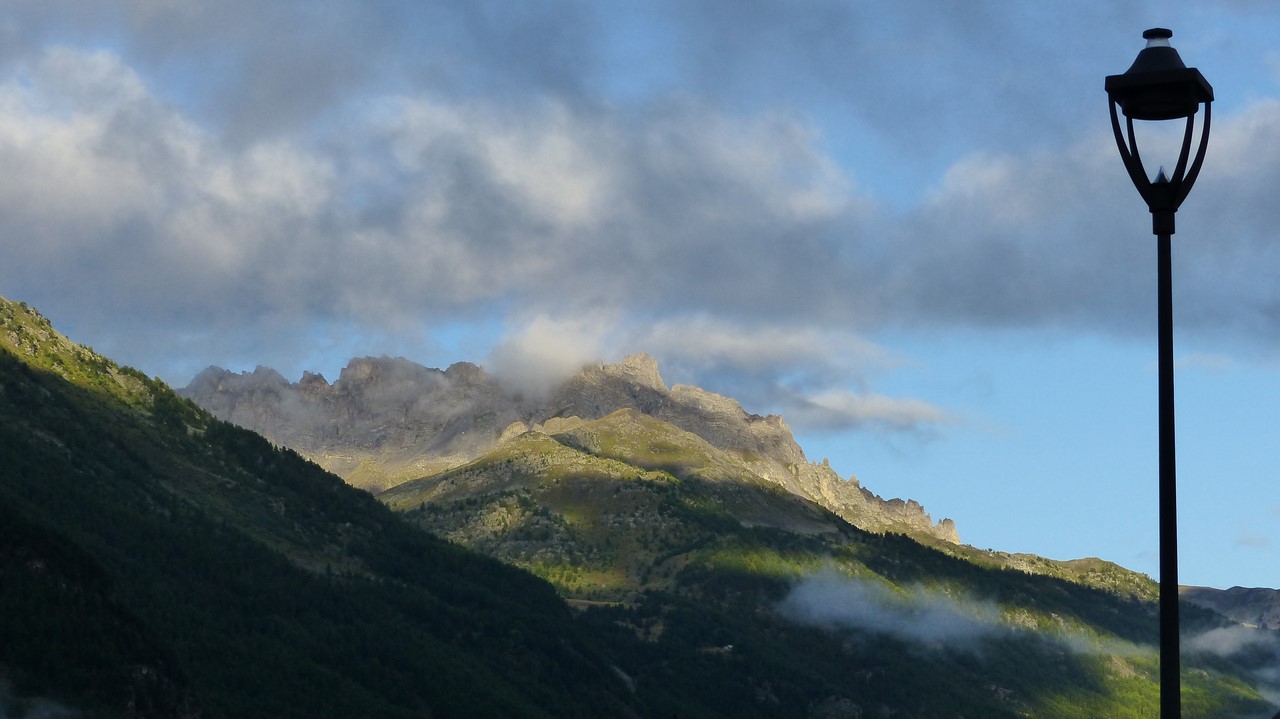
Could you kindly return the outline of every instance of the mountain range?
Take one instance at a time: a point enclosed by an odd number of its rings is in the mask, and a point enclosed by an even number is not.
[[[475,413],[485,392],[504,392],[473,365],[430,371],[397,361],[373,361],[361,391],[400,412],[387,417],[349,399],[338,423],[313,410],[356,390],[313,377],[310,388],[262,390],[231,411],[311,418],[262,436],[217,417],[158,382],[63,338],[32,307],[0,301],[0,716],[207,717],[353,716],[884,717],[1142,717],[1155,711],[1157,688],[1155,585],[1148,579],[1098,559],[1069,562],[975,550],[908,502],[884,501],[835,476],[863,501],[827,498],[803,475],[824,469],[803,459],[781,420],[752,416],[701,390],[665,388],[646,359],[584,369],[581,389],[556,394],[563,407],[514,397],[516,415]],[[1184,717],[1270,717],[1275,711],[1276,633],[1185,604]],[[388,391],[379,364],[451,382],[434,399]],[[441,396],[458,400],[448,421],[424,421]],[[306,457],[339,469],[375,492],[351,486]]]
[[[652,357],[637,353],[616,364],[591,363],[565,380],[547,398],[535,399],[508,389],[473,363],[457,363],[444,370],[427,368],[401,358],[360,358],[352,360],[331,385],[320,375],[308,373],[292,384],[276,371],[261,367],[250,373],[234,373],[211,366],[179,392],[216,415],[294,449],[355,485],[378,492],[400,483],[460,467],[528,431],[549,435],[621,411],[637,412],[704,441],[730,475],[778,487],[824,507],[859,527],[873,531],[896,531],[958,544],[957,528],[949,518],[935,523],[917,501],[881,498],[861,487],[855,477],[844,481],[825,463],[810,463],[781,417],[749,414],[735,400],[689,385],[666,386]]]

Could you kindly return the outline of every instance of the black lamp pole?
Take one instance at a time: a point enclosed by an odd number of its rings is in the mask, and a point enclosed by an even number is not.
[[[1174,417],[1174,388],[1171,253],[1171,237],[1175,230],[1175,214],[1199,174],[1208,140],[1213,89],[1196,68],[1187,68],[1168,41],[1172,34],[1169,29],[1155,28],[1142,33],[1148,43],[1126,73],[1106,77],[1113,131],[1125,167],[1152,214],[1153,232],[1157,236],[1158,312],[1160,617],[1160,719],[1181,719],[1177,556],[1177,528]],[[1172,175],[1167,175],[1162,165],[1153,181],[1142,166],[1133,121],[1160,121],[1184,119],[1186,124],[1181,150]],[[1199,142],[1193,160],[1190,156],[1195,126],[1194,117],[1202,103],[1204,110]],[[1123,130],[1117,112],[1117,105],[1127,118]]]

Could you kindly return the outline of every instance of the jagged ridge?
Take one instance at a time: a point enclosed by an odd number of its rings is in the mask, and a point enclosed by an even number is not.
[[[260,433],[307,456],[356,485],[380,491],[404,481],[442,472],[477,458],[511,434],[561,418],[599,419],[621,409],[632,409],[699,436],[718,449],[735,455],[750,475],[761,477],[870,531],[896,531],[958,543],[955,524],[948,518],[935,524],[919,503],[911,500],[885,500],[859,485],[857,478],[841,479],[826,462],[810,463],[781,417],[749,414],[735,400],[689,385],[666,386],[652,357],[637,353],[616,364],[592,363],[565,381],[544,401],[535,401],[509,391],[475,364],[457,363],[445,370],[429,369],[400,358],[364,358],[352,360],[333,384],[310,372],[293,384],[270,368],[237,374],[211,367],[196,377],[181,393],[220,417]]]

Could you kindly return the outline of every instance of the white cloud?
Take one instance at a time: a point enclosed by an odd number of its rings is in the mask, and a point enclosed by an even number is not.
[[[477,102],[454,104],[421,96],[380,106],[378,117],[403,179],[404,195],[394,231],[413,238],[431,267],[433,258],[449,272],[433,278],[455,295],[471,294],[473,301],[517,295],[551,310],[609,305],[664,312],[696,306],[711,312],[791,311],[818,287],[830,287],[835,279],[822,266],[835,248],[829,227],[858,205],[846,180],[814,145],[816,137],[799,119],[771,114],[736,119],[690,102],[668,103],[625,116],[612,109],[586,109],[555,102],[532,103],[514,114],[508,106]]]
[[[759,6],[732,18],[742,37],[697,10],[673,37],[710,39],[711,45],[659,45],[678,54],[656,60],[675,84],[622,101],[608,96],[596,65],[595,25],[609,18],[576,2],[555,3],[545,12],[492,17],[426,4],[417,9],[381,4],[367,14],[340,3],[331,17],[305,16],[295,42],[270,31],[297,5],[253,11],[254,23],[239,22],[251,2],[195,11],[182,4],[128,3],[119,15],[53,2],[22,7],[14,22],[32,39],[56,35],[59,12],[86,37],[126,37],[91,51],[66,46],[34,53],[37,40],[23,41],[0,58],[0,156],[8,170],[0,182],[0,288],[93,329],[122,314],[155,327],[151,342],[208,327],[203,346],[247,345],[245,324],[300,322],[370,334],[437,317],[567,317],[604,307],[676,373],[770,377],[830,421],[878,415],[890,425],[932,421],[926,406],[875,395],[864,373],[893,359],[863,338],[884,327],[1082,327],[1090,331],[1147,332],[1154,283],[1144,209],[1121,170],[1103,120],[1086,136],[1064,134],[1037,148],[972,141],[966,154],[939,155],[958,135],[939,134],[929,167],[950,167],[926,199],[891,212],[870,202],[851,168],[874,180],[895,167],[853,163],[894,137],[904,164],[941,127],[930,113],[916,113],[899,127],[880,115],[897,104],[857,109],[852,136],[829,123],[830,102],[842,108],[894,78],[945,55],[964,73],[991,61],[939,25],[920,30],[931,40],[920,57],[897,24],[878,29],[879,54],[845,40],[867,37],[864,20],[892,21],[894,13],[821,4],[821,34],[810,33],[786,64],[815,74],[777,73],[768,43],[789,38],[799,18],[783,6]],[[1267,189],[1280,179],[1280,103],[1265,98],[1217,119],[1204,174],[1178,223],[1179,322],[1227,330],[1250,342],[1280,334],[1280,292],[1270,280],[1280,263],[1270,230],[1280,218]],[[945,79],[919,76],[895,89],[907,107],[938,98]],[[567,42],[568,51],[512,41],[535,26]],[[783,102],[725,101],[753,83],[767,83]],[[982,34],[1030,21],[1018,13],[986,28],[950,13],[945,20]],[[865,71],[838,93],[835,69],[859,58]],[[1031,100],[1038,87],[1005,82],[983,89]],[[993,118],[993,132],[1029,123]],[[697,68],[726,72],[718,87]],[[108,338],[84,337],[109,350]]]
[[[1258,684],[1257,689],[1272,702],[1280,702],[1280,634],[1272,630],[1260,629],[1235,624],[1208,630],[1183,639],[1184,651],[1203,653],[1229,658],[1236,657],[1248,668]]]
[[[873,308],[872,316],[912,325],[1036,327],[1063,326],[1127,333],[1151,331],[1155,275],[1154,245],[1147,209],[1125,175],[1108,132],[1102,128],[1061,150],[1018,154],[976,151],[954,163],[932,195],[891,230],[894,248],[869,265],[854,293],[856,306]],[[1215,333],[1247,346],[1267,346],[1280,336],[1280,292],[1268,278],[1280,269],[1280,251],[1272,240],[1279,209],[1265,189],[1280,181],[1280,102],[1267,99],[1216,117],[1204,171],[1179,214],[1173,262],[1179,326]]]
[[[1175,362],[1175,368],[1179,370],[1199,370],[1209,372],[1220,372],[1232,369],[1236,364],[1234,359],[1228,355],[1212,353],[1193,353],[1178,358]]]
[[[601,358],[607,325],[591,319],[554,320],[544,315],[540,315],[498,343],[484,364],[502,382],[512,388],[534,397],[546,397],[560,383],[587,364]]]
[[[549,223],[561,231],[597,226],[620,199],[617,188],[619,168],[616,156],[625,138],[618,137],[607,119],[577,114],[563,103],[548,101],[535,104],[515,117],[495,106],[479,103],[454,104],[418,97],[385,102],[380,113],[400,167],[411,175],[437,180],[441,168],[440,159],[468,162],[512,199],[534,226]]]
[[[732,368],[744,372],[805,372],[821,377],[858,377],[864,372],[889,368],[901,362],[887,350],[846,330],[795,323],[764,325],[722,320],[707,314],[671,316],[643,328],[632,341],[638,346],[667,358],[673,364],[687,371],[703,372],[714,369]]]
[[[139,80],[132,72],[106,53],[82,54],[59,48],[44,54],[31,74],[15,77],[0,86],[0,153],[7,171],[0,181],[0,210],[10,231],[27,241],[11,242],[13,250],[30,253],[26,260],[37,260],[47,253],[59,259],[88,245],[102,228],[115,226],[149,207],[147,176],[124,148],[116,132],[116,117],[146,100],[139,96]],[[83,73],[90,81],[70,78]]]
[[[946,413],[938,407],[918,399],[889,397],[877,394],[862,394],[840,389],[828,389],[810,397],[797,399],[795,407],[787,411],[787,419],[796,426],[827,431],[869,427],[898,431],[912,431],[931,430],[950,421]]]
[[[701,314],[672,317],[632,331],[616,342],[635,351],[647,351],[660,359],[665,377],[672,382],[697,384],[739,399],[751,411],[783,414],[793,428],[822,431],[869,428],[900,432],[930,431],[949,420],[945,412],[921,400],[888,397],[871,391],[872,377],[900,367],[907,361],[848,329],[802,324],[745,324]]]
[[[693,307],[708,313],[788,313],[833,279],[820,270],[806,283],[795,278],[820,266],[833,246],[824,228],[854,206],[848,182],[815,146],[816,136],[797,118],[775,114],[732,118],[692,103],[672,103],[629,117],[607,108],[589,109],[551,101],[532,103],[517,113],[499,102],[455,102],[423,97],[373,103],[340,138],[271,139],[229,145],[162,100],[117,54],[60,49],[46,53],[35,71],[0,85],[0,151],[10,169],[0,186],[5,258],[0,274],[5,289],[55,314],[68,305],[92,327],[119,313],[149,320],[159,336],[206,327],[218,344],[242,342],[243,331],[227,336],[220,327],[288,320],[391,326],[435,312],[465,315],[507,305],[563,317],[598,308],[625,308],[659,317]],[[42,283],[52,277],[75,293],[49,292]]]
[[[663,377],[670,384],[695,384],[736,398],[752,413],[782,413],[792,427],[822,431],[864,428],[897,432],[929,432],[950,421],[945,412],[921,400],[893,398],[870,392],[855,393],[842,388],[850,384],[867,387],[869,375],[891,370],[903,362],[883,349],[854,335],[814,327],[752,326],[719,321],[706,315],[674,317],[649,326],[608,308],[554,317],[543,312],[514,319],[483,364],[509,385],[539,397],[586,363],[595,360],[613,361],[633,352],[646,352],[657,358]]]
[[[67,285],[98,294],[115,306],[162,316],[214,297],[245,300],[244,286],[268,293],[277,288],[253,280],[271,279],[298,236],[316,228],[323,207],[332,201],[332,173],[325,161],[284,142],[259,145],[232,153],[146,92],[137,75],[110,54],[57,49],[44,56],[30,86],[15,80],[0,90],[0,148],[11,171],[0,185],[0,204],[10,239],[4,250],[20,255],[22,272],[66,276]],[[83,73],[91,80],[62,80]]]
[[[1268,648],[1274,650],[1280,649],[1275,636],[1270,632],[1237,624],[1216,628],[1199,633],[1187,638],[1185,641],[1188,651],[1211,653],[1219,656],[1228,657],[1250,648]]]
[[[1009,630],[997,605],[992,602],[957,597],[920,587],[899,591],[880,581],[851,578],[829,569],[803,578],[795,585],[779,607],[782,614],[797,622],[840,628],[850,628],[895,636],[906,640],[932,645],[939,644],[954,648],[975,648],[977,641]]]
[[[1253,532],[1245,532],[1238,535],[1234,542],[1234,547],[1260,550],[1270,549],[1273,545],[1271,538],[1261,534]]]

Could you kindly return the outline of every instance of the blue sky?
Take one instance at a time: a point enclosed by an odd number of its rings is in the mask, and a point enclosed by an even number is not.
[[[975,546],[1067,558],[1097,555],[1156,577],[1155,254],[1148,213],[1124,173],[1110,135],[1103,78],[1127,69],[1148,26],[1172,27],[1174,45],[1216,88],[1210,151],[1199,182],[1179,214],[1174,256],[1183,583],[1280,587],[1280,452],[1273,438],[1280,395],[1280,202],[1280,9],[1267,2],[865,2],[826,0],[541,2],[10,0],[0,14],[0,296],[31,302],[72,338],[179,386],[209,364],[240,371],[267,364],[296,379],[306,369],[334,378],[351,356],[397,354],[431,366],[476,360],[512,383],[538,389],[580,363],[645,351],[658,358],[668,383],[691,382],[739,399],[749,412],[782,414],[809,454],[882,495],[916,498]]]

